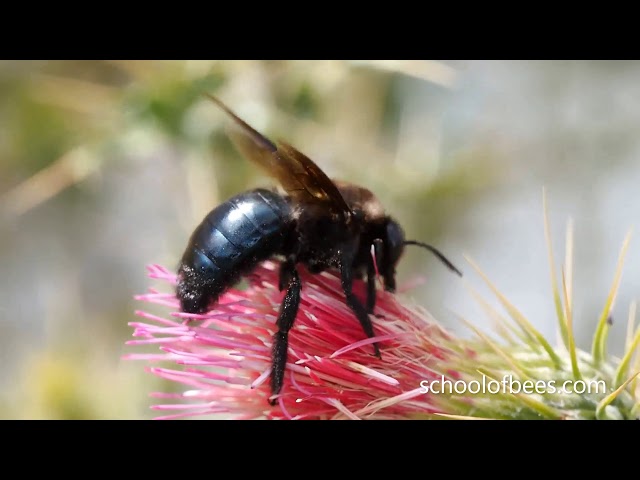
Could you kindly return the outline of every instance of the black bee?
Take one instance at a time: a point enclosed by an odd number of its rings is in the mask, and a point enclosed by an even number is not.
[[[238,149],[245,157],[256,163],[277,180],[286,193],[281,194],[265,189],[257,189],[238,194],[212,210],[192,234],[179,266],[177,292],[183,312],[203,313],[227,290],[264,260],[274,257],[281,257],[279,284],[280,291],[286,290],[277,321],[278,330],[273,340],[270,404],[274,404],[276,395],[281,391],[287,360],[288,334],[297,316],[302,286],[296,267],[301,263],[313,274],[332,268],[339,270],[346,302],[370,339],[375,335],[370,316],[374,311],[376,296],[375,267],[371,252],[373,246],[377,265],[387,291],[393,292],[396,288],[395,269],[406,245],[417,245],[432,251],[450,270],[462,275],[435,247],[416,241],[407,241],[400,225],[386,213],[382,205],[371,191],[356,185],[330,180],[312,160],[285,142],[274,143],[247,124],[217,98],[207,96],[231,117],[233,126],[230,136]],[[353,279],[367,276],[366,306],[352,292]],[[379,346],[374,344],[375,356],[380,357]]]

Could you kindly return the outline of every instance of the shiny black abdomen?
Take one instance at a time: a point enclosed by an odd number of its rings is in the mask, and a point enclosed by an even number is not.
[[[183,311],[194,313],[204,312],[223,292],[234,284],[244,275],[250,272],[258,263],[276,255],[283,254],[292,230],[291,207],[283,197],[274,192],[263,189],[257,189],[236,195],[211,211],[194,231],[182,258],[179,271],[177,293]]]

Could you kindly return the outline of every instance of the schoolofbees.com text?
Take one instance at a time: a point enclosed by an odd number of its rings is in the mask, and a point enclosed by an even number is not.
[[[552,394],[556,393],[565,394],[571,393],[584,394],[601,394],[607,391],[604,380],[593,380],[589,381],[575,380],[558,381],[554,380],[522,380],[514,379],[512,375],[505,375],[501,381],[483,376],[481,380],[475,380],[467,381],[446,379],[443,374],[439,379],[420,381],[421,393],[444,394],[473,394],[496,394],[500,393],[515,394]]]

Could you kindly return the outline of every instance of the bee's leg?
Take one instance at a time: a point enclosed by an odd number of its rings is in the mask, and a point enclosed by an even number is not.
[[[384,315],[374,313],[377,296],[376,285],[376,273],[375,268],[372,262],[368,264],[367,271],[367,312],[373,315],[377,318],[384,319]]]
[[[366,335],[372,339],[375,335],[372,323],[366,309],[358,298],[354,294],[352,290],[353,278],[353,271],[352,267],[354,256],[354,249],[348,246],[341,249],[341,276],[342,286],[346,299],[346,303],[353,311],[363,328]],[[381,359],[378,343],[373,344],[375,355]],[[375,294],[375,283],[374,286],[374,296]]]
[[[376,301],[376,275],[375,268],[371,260],[367,265],[367,312],[373,315]]]
[[[287,289],[282,305],[281,306],[277,322],[278,332],[274,335],[273,342],[272,358],[271,389],[273,396],[277,395],[281,391],[283,384],[288,351],[288,334],[293,325],[296,318],[300,301],[301,283],[295,267],[294,259],[290,258],[282,264],[280,274],[281,291],[286,283]],[[275,405],[276,399],[270,399],[270,404]]]
[[[296,258],[295,255],[288,255],[285,260],[281,263],[279,271],[279,290],[282,291],[286,289],[291,281],[292,275],[295,271]]]

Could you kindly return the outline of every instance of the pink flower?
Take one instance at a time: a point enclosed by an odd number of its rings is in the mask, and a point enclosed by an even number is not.
[[[277,288],[277,272],[273,263],[267,262],[257,268],[248,279],[250,285],[246,290],[230,289],[207,314],[197,315],[180,312],[175,294],[152,292],[135,298],[157,304],[171,310],[166,318],[141,311],[135,312],[145,320],[131,323],[136,339],[127,343],[132,346],[152,345],[161,352],[129,354],[126,358],[160,363],[148,369],[153,374],[184,385],[182,393],[156,393],[151,395],[163,401],[151,408],[165,412],[160,419],[221,414],[234,418],[307,419],[400,419],[420,417],[440,411],[434,396],[423,392],[420,382],[440,378],[444,359],[451,354],[448,345],[449,335],[424,312],[401,304],[395,295],[379,290],[374,323],[376,339],[367,339],[358,321],[345,303],[339,280],[332,272],[313,276],[301,268],[303,286],[301,304],[296,322],[289,335],[289,354],[284,386],[275,407],[268,404],[272,337],[276,330],[275,323],[283,295]],[[149,266],[149,276],[174,288],[176,275],[159,266]],[[364,300],[365,288],[364,282],[355,282],[355,294]],[[376,341],[380,344],[382,359],[375,358],[371,344]],[[456,378],[455,372],[445,372],[452,378]]]

